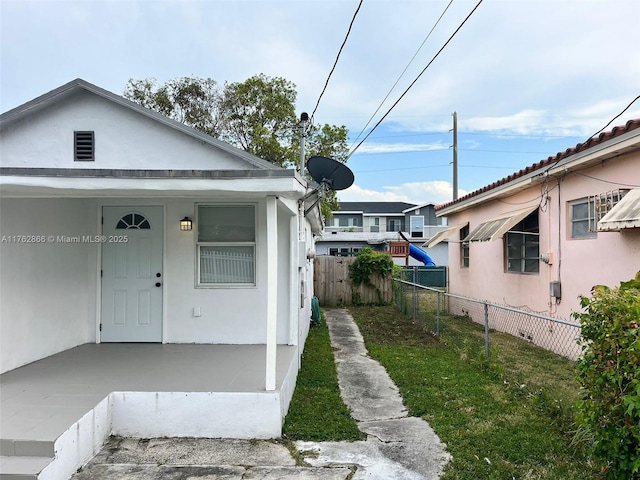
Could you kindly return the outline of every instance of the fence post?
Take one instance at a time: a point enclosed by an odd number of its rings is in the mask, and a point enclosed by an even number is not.
[[[440,293],[438,290],[437,295],[437,316],[436,333],[439,338],[440,336]]]
[[[399,282],[398,282],[394,279],[392,279],[393,289],[393,300],[395,303],[397,309],[400,310],[399,299]]]
[[[413,287],[413,320],[414,324],[416,322],[417,314],[417,288],[414,282]]]
[[[490,355],[489,350],[489,323],[488,310],[488,306],[487,302],[484,302],[484,314],[485,336],[485,355],[487,360],[488,360]]]

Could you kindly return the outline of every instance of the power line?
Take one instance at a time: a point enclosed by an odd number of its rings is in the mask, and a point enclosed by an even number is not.
[[[416,133],[412,133],[393,135],[379,135],[371,137],[372,139],[387,138],[395,138],[410,137],[421,136],[444,135],[450,135],[450,131],[443,131],[441,132],[428,132]],[[357,137],[354,141],[354,144],[357,139]]]
[[[621,112],[610,120],[605,126],[589,137],[588,136],[587,142],[593,138],[607,128],[612,123],[618,118],[626,112],[639,98],[640,100],[640,95],[639,95],[633,99]],[[559,162],[566,157],[561,156],[561,157],[557,159],[554,163],[545,169],[542,173],[545,174],[555,167]]]
[[[393,168],[387,169],[365,170],[361,170],[353,169],[355,173],[361,174],[364,173],[373,173],[390,171],[413,170],[432,168],[445,167],[450,167],[450,163],[445,164],[434,165],[414,167]],[[502,166],[473,165],[463,165],[458,165],[462,168],[476,168],[499,169],[514,171],[512,167]]]
[[[582,136],[577,135],[557,135],[535,134],[506,134],[482,132],[474,132],[458,131],[459,135],[468,136],[468,135],[481,136],[504,137],[514,137],[537,138],[578,138]],[[450,130],[439,132],[408,133],[395,135],[375,135],[371,137],[371,139],[394,138],[441,135],[450,135]],[[545,151],[540,153],[546,153]]]
[[[538,154],[545,155],[549,153],[548,151],[524,151],[502,150],[482,149],[464,148],[458,148],[459,151],[478,152],[504,153],[519,154]]]
[[[590,137],[588,138],[592,138],[594,137],[607,128],[612,123],[623,114],[639,99],[640,99],[640,95],[639,95],[634,99],[617,115],[612,119],[602,128]]]
[[[546,138],[573,138],[580,137],[580,135],[559,135],[537,134],[506,134],[500,133],[478,132],[458,132],[464,135],[491,136],[500,137],[523,137]]]
[[[426,42],[442,19],[446,12],[454,1],[450,0],[448,4],[420,45],[395,82],[389,90],[384,98],[380,103],[373,114],[370,117],[365,125],[357,136],[353,141],[352,146],[356,143],[381,108],[406,72]]]
[[[315,107],[311,115],[311,120],[313,123],[314,115],[317,110],[323,95],[327,88],[330,79],[337,65],[339,58],[344,47],[346,43],[350,33],[356,17],[362,5],[363,1],[364,0],[360,0],[357,8],[351,20],[348,30],[341,46],[339,50],[332,68],[328,76],[323,89],[318,99]]]
[[[585,174],[580,172],[575,172],[579,175],[595,180],[605,183],[614,185],[630,187],[636,188],[640,187],[640,185],[623,183],[612,181],[606,180],[596,177]]]
[[[370,135],[382,122],[397,105],[418,80],[446,47],[478,8],[484,0],[480,0],[476,5],[445,43],[438,51],[431,60],[411,83],[394,103],[376,124],[355,148],[349,153],[348,158],[363,144]]]
[[[525,154],[548,155],[549,151],[529,151],[507,150],[480,149],[468,148],[458,148],[458,151],[475,152],[503,153],[508,154]],[[447,151],[450,149],[444,146],[441,148],[435,148],[423,150],[415,149],[399,151],[384,151],[376,152],[374,151],[366,153],[367,155],[390,154],[396,155],[403,154],[419,153],[421,154],[433,152],[440,152]]]

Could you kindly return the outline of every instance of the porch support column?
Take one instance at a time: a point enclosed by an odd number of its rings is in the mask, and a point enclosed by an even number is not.
[[[267,249],[267,327],[266,350],[266,391],[272,391],[276,389],[276,364],[277,342],[277,310],[278,288],[277,282],[278,278],[277,211],[277,198],[269,195],[266,199]]]
[[[300,221],[297,216],[292,216],[290,222],[290,256],[289,291],[291,292],[289,300],[289,345],[299,345],[299,322],[301,303],[300,289],[301,275],[301,269],[299,264],[300,258],[299,250],[300,246],[298,230]]]

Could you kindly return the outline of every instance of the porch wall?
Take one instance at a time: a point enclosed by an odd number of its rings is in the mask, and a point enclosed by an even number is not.
[[[0,232],[1,236],[30,235],[45,236],[45,243],[2,243],[0,247],[1,354],[1,367],[4,372],[84,343],[96,342],[100,313],[100,290],[99,279],[101,243],[65,242],[63,238],[101,235],[100,219],[103,206],[128,205],[159,205],[164,208],[165,222],[163,284],[164,304],[163,343],[262,344],[266,342],[267,254],[265,238],[266,226],[265,204],[263,200],[253,200],[257,205],[258,229],[256,259],[256,287],[196,288],[197,203],[220,203],[220,198],[213,196],[191,199],[1,199]],[[312,266],[300,266],[301,285],[291,292],[292,262],[298,262],[297,244],[291,241],[291,216],[280,210],[278,216],[278,310],[277,343],[303,345],[307,335],[312,291]],[[179,220],[185,216],[194,219],[194,229],[188,233],[179,230]],[[200,307],[201,316],[195,317],[194,307]],[[247,199],[225,200],[235,204]],[[312,241],[308,232],[307,244],[312,245]],[[304,304],[300,299],[304,290]]]
[[[2,199],[0,203],[0,235],[3,239],[0,250],[0,373],[84,343],[95,341],[95,317],[97,286],[97,261],[95,245],[87,243],[72,243],[64,240],[79,235],[98,235],[98,221],[91,200],[55,199]],[[28,236],[18,240],[15,236]]]
[[[211,197],[188,201],[177,200],[165,202],[166,212],[166,234],[164,274],[166,317],[164,342],[170,343],[262,344],[266,342],[267,256],[265,236],[266,230],[266,211],[265,202],[261,200],[257,203],[258,228],[256,258],[256,287],[196,288],[197,257],[196,252],[197,228],[196,217],[197,203],[220,203],[219,199]],[[289,217],[278,219],[279,252],[278,339],[278,344],[287,344],[289,340],[288,284],[289,280]],[[192,232],[179,231],[179,220],[185,216],[195,219]],[[194,307],[200,307],[201,317],[194,316]],[[129,203],[136,202],[133,198]]]

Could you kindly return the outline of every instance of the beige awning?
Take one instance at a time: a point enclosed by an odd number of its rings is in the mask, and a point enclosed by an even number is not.
[[[640,228],[640,188],[636,188],[627,192],[622,198],[601,220],[597,222],[597,231],[618,231],[622,229],[635,228]]]
[[[538,209],[538,205],[505,214],[500,218],[488,221],[481,224],[470,233],[462,242],[483,241],[488,241],[500,238],[507,232],[530,214]]]
[[[433,237],[422,245],[422,247],[430,248],[436,245],[444,240],[449,238],[452,235],[457,232],[464,227],[468,223],[465,223],[452,226],[435,234]]]

